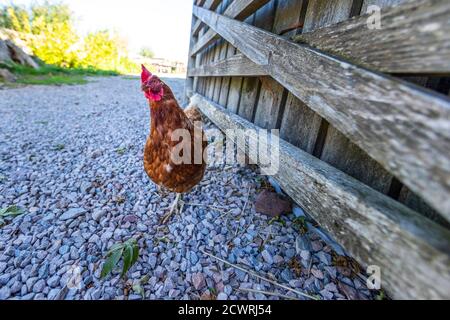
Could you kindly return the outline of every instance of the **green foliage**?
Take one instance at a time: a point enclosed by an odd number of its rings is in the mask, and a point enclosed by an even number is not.
[[[147,47],[145,47],[140,50],[140,54],[142,57],[149,58],[154,58],[155,55],[152,49]]]
[[[22,214],[25,212],[20,208],[16,206],[9,206],[9,207],[1,209],[0,210],[0,226],[4,225],[6,220]]]
[[[149,276],[147,275],[145,275],[138,281],[133,284],[132,288],[134,292],[135,293],[141,295],[142,299],[145,299],[145,291],[143,285],[145,285],[149,280]]]
[[[33,4],[28,7],[13,5],[0,7],[0,27],[17,31],[22,41],[32,50],[33,54],[45,63],[66,68],[85,68],[105,70],[111,70],[123,73],[127,72],[138,71],[140,67],[129,59],[125,44],[117,35],[108,31],[91,32],[83,38],[78,35],[74,26],[73,15],[68,5],[44,3],[45,4]]]
[[[139,255],[139,248],[136,239],[132,238],[123,243],[113,245],[107,253],[105,257],[106,260],[103,266],[101,273],[101,278],[105,277],[112,272],[122,258],[123,263],[121,275],[122,279],[128,271],[134,264],[137,260]]]
[[[56,144],[53,148],[54,151],[60,151],[65,149],[65,145],[63,144]]]
[[[87,82],[84,76],[113,76],[118,75],[118,72],[112,71],[105,71],[92,68],[64,68],[52,65],[43,65],[38,69],[24,66],[17,64],[8,64],[0,63],[0,68],[6,68],[17,76],[17,83],[39,85],[58,85],[67,84],[65,85],[84,84]]]
[[[116,151],[119,155],[123,155],[125,154],[127,149],[124,147],[120,147],[122,148],[117,148]]]
[[[305,217],[297,217],[293,220],[293,224],[297,230],[298,230],[300,234],[305,234],[308,230],[307,222]]]

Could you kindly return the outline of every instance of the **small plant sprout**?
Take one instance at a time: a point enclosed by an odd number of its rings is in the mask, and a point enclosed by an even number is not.
[[[132,287],[133,291],[137,294],[141,295],[142,299],[146,298],[145,297],[145,291],[143,285],[144,285],[149,282],[149,277],[150,276],[146,275],[139,280],[134,283]]]
[[[118,153],[120,155],[124,155],[126,153],[126,149],[125,147],[121,147],[121,148],[116,149],[116,153]]]
[[[103,266],[101,273],[101,279],[112,273],[115,268],[118,264],[121,258],[123,262],[121,276],[123,278],[131,267],[132,267],[137,260],[139,255],[139,248],[136,239],[132,238],[123,243],[119,243],[112,246],[105,256],[106,261]]]
[[[60,151],[64,149],[65,147],[65,145],[63,144],[56,144],[55,146],[54,144],[53,150],[56,151]]]
[[[301,234],[305,234],[308,230],[307,222],[305,217],[296,217],[293,221],[293,223],[295,227],[299,232]]]
[[[24,213],[24,211],[20,208],[16,206],[10,206],[6,208],[0,209],[0,226],[4,225],[6,220],[6,219],[10,219],[15,217]]]

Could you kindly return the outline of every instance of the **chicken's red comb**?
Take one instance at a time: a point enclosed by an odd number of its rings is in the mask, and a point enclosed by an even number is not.
[[[146,68],[142,63],[141,67],[142,67],[141,79],[142,83],[146,82],[152,75]]]

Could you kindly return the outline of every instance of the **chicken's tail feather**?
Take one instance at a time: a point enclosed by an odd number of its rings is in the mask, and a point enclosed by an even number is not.
[[[196,106],[191,104],[185,109],[184,110],[185,113],[188,118],[193,123],[198,122],[202,122],[203,124],[203,119],[202,115],[200,111]]]

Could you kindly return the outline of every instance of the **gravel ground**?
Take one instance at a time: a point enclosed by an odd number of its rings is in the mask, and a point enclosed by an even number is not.
[[[198,205],[185,205],[182,214],[175,216],[166,228],[158,223],[160,218],[168,209],[175,195],[161,196],[145,174],[142,163],[142,150],[149,128],[149,112],[136,78],[94,78],[89,84],[80,86],[34,87],[0,90],[0,208],[16,205],[24,209],[25,213],[7,222],[0,230],[0,299],[142,299],[131,287],[148,274],[148,280],[142,285],[146,299],[263,299],[304,298],[296,293],[266,282],[204,254],[202,250],[298,291],[312,294],[321,299],[373,299],[375,294],[367,289],[361,277],[351,275],[345,263],[353,263],[350,259],[337,262],[335,251],[341,251],[310,223],[305,235],[299,234],[296,216],[304,215],[300,208],[276,221],[254,211],[254,198],[267,184],[254,168],[235,165],[211,165],[200,185],[184,197],[185,202]],[[114,244],[139,235],[140,257],[129,272],[127,280],[121,280],[118,271],[103,280],[99,278],[105,252]],[[183,90],[183,79],[166,79],[179,98]]]

